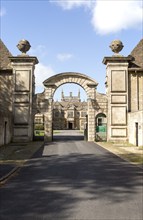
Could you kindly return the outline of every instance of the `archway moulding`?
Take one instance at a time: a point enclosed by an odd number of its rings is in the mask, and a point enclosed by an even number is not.
[[[64,84],[68,83],[72,83],[77,84],[82,87],[85,91],[87,95],[87,96],[89,99],[91,95],[90,93],[91,89],[96,89],[96,88],[98,84],[95,80],[84,74],[75,72],[63,72],[50,77],[51,78],[46,79],[43,83],[45,87],[45,91],[48,88],[52,88],[51,95],[55,95],[54,94],[57,88]]]

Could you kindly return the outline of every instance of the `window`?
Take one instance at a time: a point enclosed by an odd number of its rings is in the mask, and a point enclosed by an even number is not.
[[[62,110],[61,115],[63,118],[64,116],[64,112]]]
[[[55,112],[55,117],[59,117],[59,112]]]
[[[76,115],[79,116],[80,116],[80,112],[76,112]]]
[[[68,118],[73,118],[73,112],[69,111],[71,112],[68,112]]]
[[[84,112],[81,112],[81,117],[86,117],[86,114],[88,113]]]
[[[36,124],[40,124],[44,122],[43,121],[42,118],[35,118],[35,122]]]

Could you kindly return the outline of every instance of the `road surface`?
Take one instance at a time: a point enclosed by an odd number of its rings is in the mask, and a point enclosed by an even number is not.
[[[143,203],[142,169],[136,167],[121,159],[92,142],[85,142],[81,134],[76,131],[61,131],[63,132],[56,135],[53,142],[47,144],[36,153],[34,157],[27,162],[17,175],[12,178],[5,185],[0,188],[0,220],[40,220],[44,219],[49,220],[142,220],[143,216],[143,211],[142,207]]]

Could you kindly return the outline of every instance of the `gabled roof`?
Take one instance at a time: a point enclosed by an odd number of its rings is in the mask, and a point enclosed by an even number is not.
[[[58,108],[63,107],[61,103],[62,102],[56,101],[54,102],[53,103],[54,108]]]
[[[4,69],[2,70],[7,69],[12,69],[9,67],[10,61],[9,57],[13,55],[9,52],[9,51],[5,45],[0,38],[0,69]]]
[[[143,68],[143,39],[141,39],[137,45],[132,51],[130,55],[135,59],[132,61],[133,65],[134,66],[130,66],[132,67]]]

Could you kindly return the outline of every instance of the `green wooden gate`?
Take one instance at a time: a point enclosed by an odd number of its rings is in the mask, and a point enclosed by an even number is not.
[[[107,139],[107,126],[105,123],[104,125],[98,126],[96,126],[96,137],[95,141],[106,141]]]

